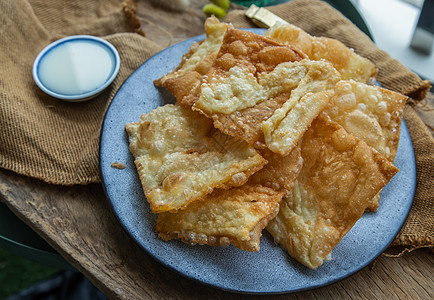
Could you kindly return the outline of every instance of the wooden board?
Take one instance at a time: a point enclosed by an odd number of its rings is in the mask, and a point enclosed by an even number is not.
[[[73,265],[85,275],[111,299],[171,299],[175,298],[194,299],[209,297],[216,299],[239,299],[240,295],[229,293],[211,288],[185,278],[166,269],[144,253],[124,231],[112,211],[103,193],[101,185],[97,184],[86,186],[63,187],[50,185],[6,171],[0,170],[0,193],[4,202],[23,220],[33,228]],[[431,299],[434,295],[432,269],[434,265],[434,257],[428,249],[420,249],[398,258],[380,257],[373,268],[369,267],[342,281],[313,291],[272,297],[278,299],[352,299],[356,298],[367,299]]]

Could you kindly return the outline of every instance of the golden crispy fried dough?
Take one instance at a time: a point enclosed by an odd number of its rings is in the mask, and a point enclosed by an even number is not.
[[[166,105],[141,116],[140,121],[136,123],[127,124],[126,129],[129,135],[130,145],[130,150],[135,157],[135,162],[145,194],[154,213],[181,209],[185,207],[191,202],[203,198],[215,188],[227,188],[244,184],[250,175],[263,167],[266,162],[254,149],[244,142],[222,134],[213,128],[210,120],[193,111],[174,105]]]
[[[159,215],[157,220],[156,231],[161,238],[166,241],[172,239],[177,238],[189,244],[205,244],[213,246],[226,246],[231,243],[242,250],[253,251],[259,251],[260,238],[262,229],[268,224],[269,220],[275,217],[278,211],[279,205],[284,192],[279,192],[267,187],[246,184],[246,185],[228,190],[216,190],[204,200],[195,202],[191,204],[185,209],[176,213],[163,213]]]
[[[289,153],[310,123],[324,107],[327,102],[327,96],[308,97],[303,99],[302,104],[293,109],[296,103],[307,93],[316,93],[332,88],[336,82],[340,80],[340,75],[329,63],[322,61],[316,61],[302,60],[303,56],[292,48],[286,47],[253,33],[234,29],[228,29],[217,57],[212,67],[203,79],[199,96],[192,108],[201,112],[214,120],[214,126],[227,134],[244,140],[258,148],[264,148],[264,132],[266,137],[267,146],[273,151],[282,155]],[[281,145],[291,137],[290,132],[293,128],[277,128],[291,110],[293,114],[302,113],[306,116],[298,119],[304,122],[289,144]],[[278,115],[274,115],[276,110],[280,111]],[[271,144],[278,147],[270,148]],[[272,132],[277,129],[276,133]]]
[[[259,243],[262,229],[267,225],[269,221],[276,216],[281,198],[291,190],[302,166],[302,161],[299,144],[288,156],[283,157],[268,150],[263,150],[262,155],[267,159],[268,163],[264,168],[253,174],[245,185],[224,191],[216,189],[206,199],[192,203],[184,210],[174,213],[163,213],[158,217],[156,231],[164,240],[174,239],[178,238],[187,243],[192,244],[196,243],[214,246],[224,246],[230,243],[241,249],[251,251],[259,251]]]
[[[333,94],[333,90],[329,90],[339,81],[339,74],[331,67],[323,66],[319,66],[315,63],[325,63],[323,62],[314,62],[310,66],[297,88],[292,91],[289,99],[285,102],[283,106],[275,111],[271,117],[262,123],[262,129],[267,147],[273,152],[285,155],[290,152],[313,121],[325,107]]]
[[[316,268],[321,265],[332,250],[362,215],[369,203],[379,190],[385,186],[398,170],[394,165],[364,142],[349,134],[339,125],[333,122],[327,117],[321,115],[315,120],[303,138],[301,151],[304,163],[294,188],[289,195],[282,200],[278,216],[269,223],[267,230],[272,234],[276,241],[285,247],[291,256],[310,268]]]
[[[244,109],[230,114],[214,114],[212,118],[214,122],[214,126],[227,134],[238,138],[244,140],[258,149],[262,149],[266,148],[264,137],[262,130],[262,123],[272,115],[276,109],[280,108],[286,102],[288,95],[283,93],[276,97],[268,99],[258,104],[253,107]]]
[[[227,134],[244,140],[258,148],[265,148],[265,141],[271,150],[282,155],[289,153],[310,123],[327,104],[330,93],[321,91],[333,87],[340,77],[338,73],[333,69],[329,63],[304,60],[299,62],[289,62],[278,65],[272,72],[261,74],[258,77],[261,92],[265,95],[266,99],[252,107],[246,108],[229,114],[217,113],[212,115],[214,126]],[[283,121],[284,126],[279,127],[283,119],[289,121],[297,114],[301,123],[295,125],[299,130],[297,136],[290,134],[288,129],[285,133],[282,132],[288,128]],[[292,137],[291,143],[285,145],[284,141]],[[277,147],[271,148],[272,142],[278,142]],[[322,92],[313,97],[311,93]],[[310,93],[303,99],[304,93]],[[278,132],[273,133],[274,129]]]
[[[364,141],[393,163],[399,143],[401,121],[404,107],[407,97],[395,92],[384,89],[376,86],[372,86],[350,80],[351,81],[341,81],[335,87],[335,94],[324,111],[331,119],[345,128],[347,132]]]
[[[270,37],[283,44],[293,45],[302,51],[312,60],[319,60],[323,59],[329,61],[341,74],[343,79],[349,80],[350,79],[366,83],[371,77],[375,77],[377,71],[374,64],[368,60],[356,54],[352,49],[348,48],[339,41],[330,38],[322,37],[315,37],[311,36],[301,29],[291,24],[277,23],[267,31],[264,36]]]
[[[351,80],[349,81],[341,81],[335,87],[335,95],[330,101],[323,113],[329,116],[334,121],[338,123],[345,128],[347,132],[362,140],[381,154],[393,163],[397,150],[399,142],[401,121],[404,107],[407,97],[395,92],[390,91],[376,86],[371,86]],[[369,211],[377,211],[379,204],[379,193],[371,202],[367,209]]]
[[[269,98],[271,93],[275,93],[277,91],[267,91],[260,82],[259,76],[267,74],[274,70],[276,66],[284,62],[288,62],[299,61],[305,57],[288,46],[281,45],[272,40],[264,38],[254,33],[236,29],[229,28],[226,32],[219,52],[213,65],[204,78],[202,82],[200,96],[194,105],[194,109],[199,110],[209,116],[216,113],[228,114],[253,106]]]
[[[260,153],[268,162],[263,168],[249,177],[248,184],[255,184],[269,187],[277,191],[284,191],[287,193],[292,189],[295,181],[303,165],[303,160],[301,154],[300,145],[298,144],[288,155],[282,156],[267,149],[261,150]]]
[[[206,74],[216,57],[222,43],[223,38],[227,29],[233,26],[226,23],[222,23],[216,18],[213,16],[206,20],[205,25],[206,39],[200,43],[195,43],[191,46],[190,51],[184,55],[180,64],[174,71],[167,74],[161,78],[154,81],[155,86],[162,86],[169,90],[177,99],[178,104],[185,106],[192,106],[194,98],[190,99],[193,94],[198,94],[201,80],[203,75]]]

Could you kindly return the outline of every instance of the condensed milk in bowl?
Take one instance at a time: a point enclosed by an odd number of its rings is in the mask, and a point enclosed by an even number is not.
[[[35,81],[39,88],[47,94],[59,99],[71,102],[79,102],[86,101],[100,94],[104,89],[108,87],[115,78],[119,70],[120,64],[119,54],[113,45],[101,38],[87,35],[77,35],[63,38],[49,45],[42,50],[34,61],[32,73]]]

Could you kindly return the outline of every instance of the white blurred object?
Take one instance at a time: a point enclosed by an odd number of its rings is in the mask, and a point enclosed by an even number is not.
[[[410,47],[413,36],[418,20],[420,11],[420,7],[410,4],[405,1],[395,0],[353,0],[352,2],[359,11],[365,20],[373,36],[376,45],[387,52],[394,58],[398,60],[404,65],[424,78],[434,81],[434,56],[433,51],[427,54],[416,50]],[[430,43],[427,39],[423,38],[424,43]]]
[[[419,27],[417,27],[414,32],[411,43],[411,47],[424,53],[429,54],[432,52],[433,45],[434,39],[434,35],[430,32],[429,31]]]
[[[178,11],[185,10],[190,4],[190,0],[149,0],[151,3],[157,6],[170,10]]]

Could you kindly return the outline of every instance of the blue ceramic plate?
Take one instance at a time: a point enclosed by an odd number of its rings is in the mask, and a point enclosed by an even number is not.
[[[261,250],[256,253],[242,251],[232,246],[225,248],[205,246],[189,246],[177,240],[165,242],[158,238],[154,232],[156,216],[152,214],[142,189],[136,170],[133,157],[128,150],[128,138],[124,128],[125,124],[138,121],[141,115],[161,105],[174,102],[174,98],[166,90],[154,88],[153,81],[175,68],[179,63],[183,53],[187,52],[193,42],[202,40],[205,36],[198,36],[170,47],[152,57],[132,74],[119,90],[107,112],[102,131],[100,150],[100,162],[103,185],[107,196],[120,223],[137,243],[151,256],[168,268],[199,282],[225,290],[242,293],[271,294],[292,292],[312,289],[338,281],[358,271],[366,266],[385,250],[397,234],[404,222],[410,209],[415,189],[416,170],[414,153],[408,130],[404,122],[402,126],[400,143],[395,162],[400,171],[382,191],[378,213],[366,213],[342,240],[332,252],[333,259],[314,271],[303,266],[290,257],[283,248],[275,245],[270,235],[265,230],[261,240]],[[111,167],[112,162],[126,163],[126,169],[118,169]],[[260,34],[264,30],[254,30]]]

